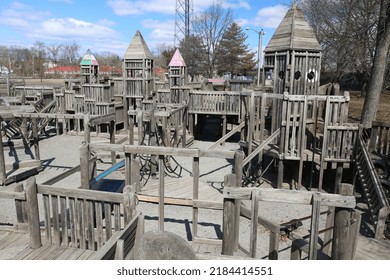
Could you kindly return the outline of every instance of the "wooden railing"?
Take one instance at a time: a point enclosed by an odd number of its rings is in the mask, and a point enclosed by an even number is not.
[[[378,122],[374,121],[376,122],[372,122],[372,127],[370,133],[370,137],[368,151],[377,155],[383,158],[385,158],[390,159],[390,123]]]
[[[368,206],[371,219],[375,227],[376,238],[382,238],[383,233],[386,228],[386,223],[387,217],[390,213],[390,204],[382,187],[380,179],[376,171],[367,149],[368,135],[363,132],[359,136],[356,143],[355,159],[356,167],[356,175],[359,180],[363,191],[363,195]]]
[[[250,257],[255,258],[257,254],[257,225],[259,223],[269,229],[271,233],[269,255],[269,259],[277,259],[278,255],[279,232],[280,228],[277,224],[273,223],[262,217],[259,217],[259,203],[264,202],[269,202],[291,204],[312,205],[312,210],[310,232],[310,238],[307,244],[309,248],[307,252],[309,259],[317,259],[317,245],[319,240],[320,210],[322,206],[334,207],[342,209],[337,211],[343,211],[343,209],[352,209],[357,205],[354,196],[350,194],[346,195],[331,194],[316,192],[306,192],[275,189],[243,188],[227,187],[224,190],[224,224],[223,253],[232,255],[235,249],[239,233],[232,225],[236,223],[234,220],[236,207],[233,206],[237,200],[251,200],[251,204],[250,217],[251,221],[249,247],[247,251]],[[339,231],[345,231],[350,225],[350,215],[343,215],[335,217],[334,227],[335,226],[333,239],[336,244],[332,253],[337,260],[339,256],[338,253],[346,247],[353,256],[353,248],[356,244],[357,239],[351,240],[348,239],[349,235],[343,236]],[[355,235],[359,227],[352,227],[351,230]],[[239,245],[238,248],[243,247]]]
[[[236,92],[227,92],[207,91],[209,92],[201,91],[191,91],[189,99],[189,109],[190,113],[205,113],[227,115],[240,115],[240,103],[241,105],[240,97],[240,93]]]
[[[30,238],[30,245],[33,249],[41,247],[42,243],[42,238],[45,238],[49,244],[92,250],[99,250],[111,237],[116,232],[120,231],[128,224],[135,214],[135,195],[130,186],[125,187],[123,194],[98,191],[75,189],[60,188],[43,185],[37,185],[34,177],[30,177],[25,184],[25,188],[24,192],[9,194],[5,197],[0,195],[3,198],[14,198],[19,204],[17,212],[26,211],[20,217],[27,216],[27,219],[23,222],[28,222]],[[43,227],[44,236],[41,236],[41,231]],[[38,196],[42,196],[42,201]]]

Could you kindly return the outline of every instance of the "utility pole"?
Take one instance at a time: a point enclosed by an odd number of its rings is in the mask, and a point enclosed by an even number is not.
[[[257,83],[257,87],[260,88],[260,76],[262,60],[262,38],[265,34],[265,33],[262,28],[260,31],[255,30],[251,28],[246,28],[246,30],[251,30],[257,33],[258,35],[258,63]]]

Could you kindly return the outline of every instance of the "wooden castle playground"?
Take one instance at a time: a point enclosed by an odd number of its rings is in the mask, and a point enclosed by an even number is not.
[[[98,62],[89,50],[80,64],[80,80],[66,80],[63,87],[41,87],[11,86],[5,100],[8,106],[1,106],[0,181],[3,186],[14,186],[11,191],[0,191],[0,198],[15,201],[17,222],[0,227],[0,257],[8,259],[139,259],[145,255],[145,219],[151,213],[140,213],[138,202],[157,204],[157,230],[164,231],[166,227],[165,211],[169,205],[190,209],[191,249],[197,259],[240,258],[279,258],[281,239],[290,240],[289,254],[291,259],[390,259],[390,226],[388,165],[390,153],[389,124],[375,122],[370,130],[364,130],[356,124],[348,122],[348,92],[341,93],[337,85],[319,85],[321,49],[299,8],[294,4],[288,12],[265,50],[264,73],[272,78],[265,80],[261,88],[219,91],[211,90],[200,83],[189,82],[185,63],[178,49],[170,62],[167,81],[155,80],[153,73],[153,57],[140,33],[136,32],[123,58],[123,78],[100,80]],[[38,185],[34,176],[44,171],[40,154],[40,143],[49,127],[53,127],[56,134],[82,135],[84,140],[80,145],[80,164]],[[269,203],[308,206],[310,214],[279,223],[259,211],[260,206]],[[201,177],[202,161],[224,159],[232,168],[222,177],[222,189],[211,188]],[[220,211],[222,238],[211,238],[201,235],[199,219],[204,209]],[[210,119],[219,121],[220,137],[206,148],[193,148],[193,142],[202,136],[202,131]],[[374,233],[372,237],[360,237],[361,216],[357,208],[356,191],[364,198]],[[108,192],[103,179],[118,171],[123,175],[119,188]],[[79,174],[80,185],[64,188],[54,185],[74,174]],[[268,188],[262,186],[272,168],[278,175]],[[235,150],[224,149],[226,142],[239,137],[239,148]],[[266,257],[258,254],[258,242],[268,242]],[[102,172],[97,166],[108,159],[110,166]],[[325,174],[334,171],[334,181],[324,180]],[[258,230],[260,225],[266,229],[266,241]],[[249,222],[249,229],[242,227],[242,219]],[[349,177],[344,170],[352,170],[353,176]],[[106,141],[93,141],[102,136]],[[308,228],[303,230],[303,223],[308,223]]]

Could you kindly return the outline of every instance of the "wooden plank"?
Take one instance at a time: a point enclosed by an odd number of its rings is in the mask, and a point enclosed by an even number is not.
[[[275,202],[296,204],[311,205],[313,192],[300,191],[294,190],[272,189],[256,189],[260,192],[259,200],[262,201]],[[354,197],[334,194],[321,193],[321,205],[326,206],[332,206],[350,208],[354,208],[356,205],[356,201]],[[224,193],[225,197],[247,200],[250,200],[252,188],[225,188]]]
[[[78,199],[85,199],[89,200],[109,202],[118,203],[123,203],[123,194],[109,192],[89,190],[76,189],[72,189],[62,188],[58,187],[54,188],[50,186],[38,185],[38,193],[42,194],[60,196],[77,198]]]
[[[309,260],[316,260],[317,258],[317,251],[318,237],[320,218],[321,197],[321,193],[314,193],[312,199],[312,212],[311,219],[310,232],[309,249],[308,256]]]

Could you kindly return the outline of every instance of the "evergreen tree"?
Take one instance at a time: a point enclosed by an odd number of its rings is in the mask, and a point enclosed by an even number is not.
[[[207,74],[206,51],[204,46],[200,37],[195,35],[191,35],[181,41],[180,46],[180,51],[187,66],[187,70],[189,75],[193,77],[198,75],[202,75],[206,76]]]
[[[223,35],[218,49],[216,58],[218,74],[220,75],[228,73],[233,77],[235,75],[246,75],[253,71],[256,66],[255,53],[250,51],[245,43],[247,36],[243,31],[240,26],[233,22]]]

